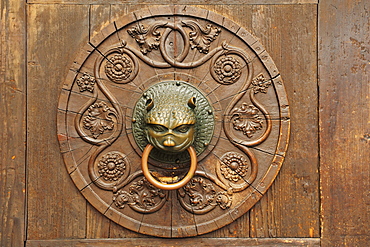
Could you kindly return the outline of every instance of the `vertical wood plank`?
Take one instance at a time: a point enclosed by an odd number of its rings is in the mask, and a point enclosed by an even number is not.
[[[25,6],[24,1],[18,1],[0,0],[0,17],[1,15],[0,29],[0,120],[0,208],[0,246],[23,246],[25,238],[25,233],[24,229],[25,225],[25,174],[26,110],[26,71],[25,62],[26,52],[25,48],[26,40],[25,23],[26,19],[25,14]]]
[[[109,236],[111,221],[105,216],[99,212],[92,206],[87,202],[86,219],[87,217],[86,228],[86,238],[92,238],[90,239],[99,238],[109,238]],[[104,29],[104,24],[109,24],[110,9],[110,5],[90,5],[89,10],[89,40],[96,35],[103,27]]]
[[[369,20],[370,2],[366,0],[350,1],[329,0],[320,2],[319,9],[319,67],[320,89],[320,130],[322,209],[322,246],[368,246],[370,242],[369,230],[370,226],[370,157],[369,153],[370,147],[370,85],[369,81],[370,73],[370,26]]]
[[[111,221],[105,216],[99,212],[93,207],[88,203],[87,205],[86,218],[86,238],[90,239],[101,238],[109,238],[109,236]]]
[[[69,176],[62,160],[56,135],[56,121],[58,97],[68,69],[72,63],[75,54],[84,40],[88,35],[88,6],[82,5],[28,5],[28,99],[27,103],[28,117],[28,162],[27,166],[28,178],[28,239],[85,238],[86,212],[86,203]]]
[[[214,12],[219,14],[233,21],[250,31],[251,29],[252,10],[252,6],[242,5],[238,4],[238,5],[221,4],[219,5],[197,5],[196,7],[207,9]],[[252,220],[250,217],[250,212],[248,212],[230,224],[217,230],[201,236],[199,237],[215,238],[224,237],[233,238],[237,238],[250,237],[250,220]],[[220,43],[223,41],[219,39],[218,42]]]
[[[256,218],[251,224],[255,230],[251,232],[251,237],[320,237],[319,212],[319,180],[318,167],[319,163],[318,136],[317,46],[317,27],[316,23],[317,15],[317,5],[296,5],[254,6],[252,24],[253,32],[259,39],[273,59],[282,76],[287,92],[291,116],[291,132],[289,146],[283,166],[278,176],[265,196],[257,203],[253,212]],[[258,204],[268,204],[263,206]]]
[[[87,217],[88,219],[86,227],[86,238],[124,238],[141,237],[145,235],[140,234],[136,233],[121,226],[113,222],[96,210],[89,204],[87,206]],[[108,25],[121,16],[128,14],[133,5],[90,5],[89,16],[90,40],[102,29]]]

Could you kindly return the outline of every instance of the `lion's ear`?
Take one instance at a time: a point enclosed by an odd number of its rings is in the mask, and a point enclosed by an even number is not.
[[[154,106],[154,101],[152,99],[148,99],[146,102],[146,109],[148,113]]]
[[[194,109],[196,106],[196,98],[195,97],[191,97],[188,102],[188,106],[192,109]]]

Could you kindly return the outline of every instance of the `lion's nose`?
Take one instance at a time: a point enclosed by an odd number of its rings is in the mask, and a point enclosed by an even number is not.
[[[163,145],[168,147],[172,147],[176,145],[175,141],[170,137],[167,137],[165,141],[164,140]]]

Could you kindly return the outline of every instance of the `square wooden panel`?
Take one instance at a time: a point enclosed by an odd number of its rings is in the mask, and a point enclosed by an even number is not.
[[[290,108],[292,112],[292,121],[291,146],[288,151],[286,161],[277,179],[270,190],[250,212],[232,224],[208,235],[218,237],[234,236],[243,237],[319,237],[318,212],[318,177],[317,168],[318,164],[317,145],[317,100],[316,73],[316,5],[244,5],[216,6],[211,5],[203,7],[225,15],[257,36],[275,61],[284,79],[290,99]],[[30,58],[40,64],[39,68],[29,67],[29,88],[33,88],[30,95],[29,106],[30,129],[37,128],[30,132],[29,150],[43,149],[44,155],[30,151],[29,176],[30,199],[29,204],[29,221],[51,218],[50,211],[45,209],[59,206],[52,206],[58,197],[62,201],[74,200],[77,204],[86,205],[82,197],[72,194],[77,192],[70,180],[63,174],[58,174],[58,179],[54,179],[56,169],[63,173],[60,156],[54,147],[47,144],[56,129],[52,124],[46,125],[40,140],[34,137],[38,127],[36,107],[57,98],[57,93],[61,86],[48,79],[63,82],[67,66],[56,66],[47,73],[40,73],[45,66],[61,60],[67,65],[73,58],[74,54],[79,48],[74,33],[84,34],[98,32],[87,27],[98,27],[102,23],[106,23],[132,10],[139,10],[143,6],[106,5],[102,6],[96,5],[90,7],[86,5],[36,5],[29,5],[30,37],[39,37],[35,39],[30,39],[28,52]],[[84,236],[85,232],[91,237],[137,236],[103,218],[86,203],[87,207],[65,207],[58,220],[53,214],[52,225],[65,225],[65,222],[71,221],[69,228],[54,234],[49,226],[42,230],[29,229],[29,238],[68,238],[71,225],[77,226],[78,231],[73,231],[76,236]],[[49,168],[41,173],[37,173],[38,159],[47,154],[48,160],[54,160],[59,162],[44,161]],[[46,87],[52,87],[56,89],[43,92],[44,98],[35,96]],[[53,36],[58,42],[52,40],[50,36],[40,36],[44,33],[54,33],[59,33]],[[48,194],[54,198],[49,202],[42,199]],[[74,10],[73,21],[65,15]],[[70,219],[68,215],[77,215],[82,220]],[[103,231],[109,224],[111,228],[109,235]],[[64,190],[55,190],[60,184],[64,184]],[[49,181],[47,189],[42,184],[45,179]],[[242,230],[234,231],[226,230],[228,227]],[[55,8],[56,15],[47,14]],[[46,115],[55,119],[51,112]],[[85,22],[89,25],[74,25]],[[63,29],[72,32],[69,36]],[[47,42],[39,42],[44,37]],[[88,215],[89,221],[83,221]],[[34,210],[37,208],[44,208],[44,210]],[[58,195],[50,192],[58,191]],[[50,22],[55,24],[43,25]],[[82,34],[80,40],[84,40]],[[59,40],[65,40],[62,44]]]

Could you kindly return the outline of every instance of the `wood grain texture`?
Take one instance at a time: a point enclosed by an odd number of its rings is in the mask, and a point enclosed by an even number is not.
[[[204,4],[215,5],[213,4],[226,5],[232,4],[239,5],[265,4],[269,5],[284,4],[317,4],[319,0],[219,0],[215,1],[189,0],[165,0],[160,2],[162,4],[174,5],[177,4],[185,4],[189,5],[198,4]],[[140,0],[142,1],[134,0],[113,0],[109,1],[101,0],[44,0],[28,0],[27,3],[38,4],[52,3],[55,4],[97,4],[101,5],[120,4],[150,4],[150,5],[159,3],[158,1],[148,0]]]
[[[26,47],[25,5],[23,1],[12,1],[2,0],[0,3],[1,14],[0,27],[0,117],[0,168],[0,246],[23,246],[25,235],[25,211],[24,213],[26,195],[25,190],[26,187],[25,182],[26,176],[25,172],[26,128],[26,71],[25,60],[26,54],[25,45]]]
[[[207,237],[319,237],[319,223],[318,177],[317,168],[318,164],[317,119],[317,101],[311,101],[317,98],[316,69],[316,5],[308,5],[287,6],[281,5],[261,5],[257,6],[243,5],[206,5],[200,7],[212,10],[231,19],[250,30],[261,40],[276,62],[278,67],[281,71],[288,89],[288,96],[293,98],[290,108],[297,113],[293,116],[294,122],[292,132],[293,146],[290,150],[282,171],[272,188],[250,212],[230,225],[205,236]],[[88,204],[87,209],[87,215],[86,236],[91,238],[120,237],[140,237],[144,235],[137,234],[123,228],[107,220]],[[89,9],[89,26],[90,40],[98,30],[124,14],[143,8],[142,5],[91,5]],[[302,138],[312,140],[309,142],[302,142]]]
[[[187,247],[194,246],[260,246],[270,247],[291,246],[297,246],[316,247],[320,246],[320,239],[316,238],[291,238],[275,239],[253,238],[201,238],[177,239],[167,239],[149,238],[145,239],[141,238],[131,238],[131,239],[89,240],[66,240],[32,241],[27,241],[26,246],[29,247],[44,247],[48,246],[59,247],[80,247],[87,246],[91,247],[112,246],[147,246],[158,247],[183,246]]]
[[[316,21],[317,14],[316,5],[266,6],[267,5],[245,6],[202,6],[224,15],[252,32],[256,37],[260,38],[261,42],[274,60],[281,74],[286,86],[291,113],[291,136],[287,155],[281,170],[273,185],[257,204],[249,211],[249,230],[238,233],[239,237],[320,237],[319,214],[318,134],[317,87],[317,59],[316,34],[317,30]],[[225,230],[219,230],[207,235],[212,237],[233,236],[233,234],[225,235]],[[239,229],[245,229],[245,218],[242,217],[236,221]]]
[[[370,241],[369,232],[370,182],[369,163],[370,128],[369,43],[369,0],[346,1],[332,0],[320,1],[318,16],[319,29],[317,34],[317,0],[277,0],[222,1],[212,2],[178,0],[177,4],[183,3],[204,4],[200,7],[215,11],[245,27],[258,37],[274,60],[282,75],[287,88],[292,114],[292,132],[289,150],[280,174],[270,189],[251,211],[229,225],[199,238],[165,240],[168,245],[202,246],[253,245],[276,246],[320,246],[320,238],[278,239],[275,237],[319,237],[318,156],[316,147],[319,143],[316,136],[320,135],[321,210],[322,246],[367,246]],[[82,40],[122,14],[147,6],[154,1],[88,0],[28,0],[28,10],[24,1],[0,0],[1,17],[0,28],[0,112],[1,116],[0,161],[0,246],[22,246],[26,237],[24,216],[28,213],[28,235],[27,246],[107,246],[124,245],[163,246],[163,240],[155,238],[142,239],[143,235],[129,231],[110,221],[86,202],[73,184],[64,167],[56,139],[56,117],[58,97],[62,83]],[[317,108],[316,61],[316,37],[319,45],[320,109],[320,132],[317,134]],[[26,30],[25,11],[28,15],[28,61],[25,55]],[[28,208],[25,201],[26,173],[28,190]],[[275,238],[245,239],[250,236]],[[97,238],[121,238],[132,238],[103,240]],[[26,139],[26,119],[29,126]],[[25,143],[28,137],[27,159]],[[70,240],[66,238],[96,238]],[[26,88],[26,61],[28,84]],[[227,239],[213,237],[232,237]],[[63,240],[45,240],[57,238]]]
[[[144,235],[131,232],[108,220],[88,204],[85,209],[85,201],[68,177],[59,155],[55,139],[55,109],[52,104],[56,103],[61,84],[74,55],[84,37],[93,36],[99,29],[118,17],[143,7],[143,5],[29,5],[30,34],[29,39],[29,78],[30,98],[29,103],[30,139],[29,153],[30,159],[29,175],[30,195],[29,239],[68,238],[144,237]],[[293,149],[290,149],[281,173],[271,189],[251,211],[228,226],[204,236],[209,237],[306,237],[319,236],[318,225],[317,125],[317,111],[314,99],[317,97],[316,86],[316,24],[316,5],[261,5],[257,6],[245,5],[206,5],[201,7],[212,10],[235,21],[258,37],[274,59],[288,88],[288,97],[293,99],[290,107],[296,114],[292,128]],[[53,78],[50,82],[51,72],[45,72],[52,61],[62,61],[53,72]],[[50,126],[39,129],[41,118],[47,120]],[[49,166],[51,170],[39,169],[40,165]],[[309,139],[312,142],[302,142],[301,137]],[[38,108],[48,104],[47,111]],[[43,97],[36,98],[42,91]],[[52,90],[45,92],[44,87]],[[76,203],[70,204],[71,199]]]
[[[319,7],[319,47],[320,107],[320,130],[322,209],[322,246],[368,246],[370,242],[369,230],[370,226],[370,172],[369,168],[370,160],[370,85],[369,81],[370,41],[370,29],[369,20],[370,2],[365,0],[353,1],[341,1],[331,0],[322,2]]]
[[[264,205],[257,211],[254,237],[316,237],[320,237],[319,220],[319,199],[318,148],[317,71],[316,20],[317,14],[316,5],[295,5],[293,6],[255,6],[253,18],[253,33],[260,38],[266,49],[271,55],[280,71],[286,87],[291,115],[291,135],[287,155],[279,175],[265,197],[259,202]],[[267,220],[268,226],[264,225]]]
[[[287,88],[290,105],[292,121],[292,127],[290,145],[286,159],[279,175],[268,192],[255,206],[250,212],[250,237],[257,237],[292,236],[299,233],[299,236],[320,236],[319,221],[318,178],[318,142],[317,123],[318,119],[317,104],[317,75],[316,20],[317,14],[315,5],[307,6],[252,6],[237,6],[216,6],[222,10],[224,15],[252,31],[255,36],[261,38],[261,42],[274,60],[281,73]],[[239,16],[244,18],[235,19]]]
[[[68,69],[72,63],[72,59],[83,41],[88,35],[87,27],[88,23],[88,6],[79,5],[75,6],[51,5],[28,5],[28,99],[27,106],[28,114],[27,118],[28,124],[28,162],[27,166],[28,180],[28,239],[66,238],[84,238],[86,233],[86,202],[72,182],[62,161],[56,135],[56,126],[57,104],[62,85]]]
[[[146,237],[146,235],[140,234],[127,229],[115,223],[107,218],[88,204],[87,207],[87,217],[88,219],[86,227],[86,238],[131,238]],[[89,15],[90,17],[88,26],[90,31],[90,40],[102,29],[121,16],[128,14],[132,9],[132,5],[119,5],[119,9],[114,5],[91,5],[89,11]]]

